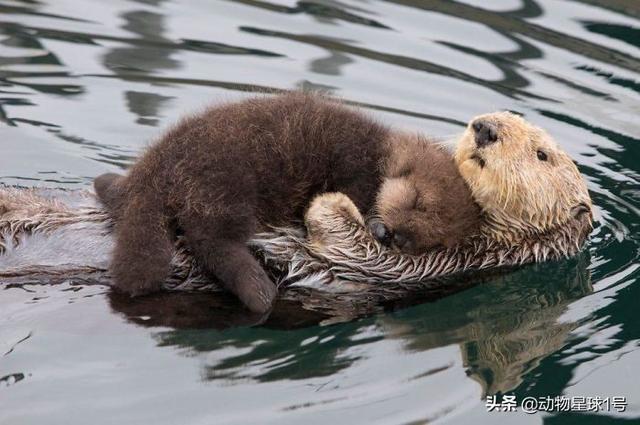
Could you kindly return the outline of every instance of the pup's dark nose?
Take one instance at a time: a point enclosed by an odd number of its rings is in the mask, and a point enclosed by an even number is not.
[[[480,119],[473,122],[472,127],[475,133],[475,139],[476,145],[480,148],[484,147],[493,143],[497,141],[497,131],[495,125],[487,121]]]
[[[374,237],[381,243],[388,246],[390,243],[392,238],[392,234],[382,222],[377,221],[373,221],[369,226],[370,229]]]

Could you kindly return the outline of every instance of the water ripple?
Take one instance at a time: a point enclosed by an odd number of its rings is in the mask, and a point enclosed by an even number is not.
[[[457,282],[460,291],[447,297],[431,294],[391,303],[334,298],[332,309],[319,309],[328,302],[321,294],[307,293],[309,310],[283,299],[269,319],[245,314],[233,298],[208,294],[166,294],[134,300],[82,283],[0,285],[0,339],[5,345],[0,383],[2,398],[12,409],[0,409],[0,423],[54,422],[191,423],[298,423],[322,416],[323,421],[408,423],[430,419],[452,422],[470,416],[478,423],[493,423],[482,397],[502,392],[518,396],[627,396],[630,406],[620,417],[632,421],[640,417],[636,372],[640,359],[637,301],[640,297],[640,134],[638,96],[640,92],[640,7],[628,0],[516,0],[508,2],[413,0],[244,0],[212,2],[149,0],[111,2],[62,0],[0,1],[0,135],[4,143],[0,163],[0,184],[60,188],[87,187],[98,173],[124,170],[159,132],[185,113],[209,103],[239,99],[258,92],[274,93],[300,88],[325,90],[395,126],[423,131],[442,139],[452,139],[473,115],[494,110],[511,110],[548,129],[576,161],[587,182],[596,208],[596,226],[586,250],[577,258],[483,276],[472,282]],[[538,421],[584,420],[560,414],[549,414]],[[599,423],[615,420],[601,412],[591,418]],[[69,400],[76,401],[69,421]]]

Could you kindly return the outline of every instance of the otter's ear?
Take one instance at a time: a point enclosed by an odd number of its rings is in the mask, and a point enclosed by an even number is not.
[[[572,206],[571,213],[572,217],[576,219],[580,218],[583,214],[588,213],[592,212],[591,211],[589,207],[586,203],[581,203],[577,205],[573,207]]]

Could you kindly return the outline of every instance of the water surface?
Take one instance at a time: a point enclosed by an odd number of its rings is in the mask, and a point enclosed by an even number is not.
[[[524,267],[514,272],[486,279],[471,288],[438,300],[424,296],[402,306],[376,306],[376,312],[345,322],[283,302],[267,322],[244,314],[233,299],[223,296],[184,294],[131,300],[110,294],[106,287],[68,282],[61,285],[0,285],[0,424],[420,423],[628,423],[640,421],[640,323],[638,319],[640,235],[640,5],[635,0],[509,1],[362,0],[112,1],[86,0],[0,0],[0,184],[78,189],[87,187],[99,173],[124,170],[157,134],[184,113],[210,103],[238,99],[266,89],[318,88],[362,105],[382,121],[447,139],[459,134],[469,117],[493,110],[512,110],[548,130],[577,161],[596,205],[596,228],[584,253],[572,260]],[[626,397],[627,411],[568,413],[487,413],[485,396],[492,395]]]

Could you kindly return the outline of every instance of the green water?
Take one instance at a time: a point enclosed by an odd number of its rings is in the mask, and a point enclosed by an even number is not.
[[[263,88],[322,88],[365,106],[383,122],[449,139],[461,132],[467,119],[484,112],[505,109],[522,113],[529,120],[547,129],[576,161],[587,180],[596,208],[596,227],[583,254],[568,261],[530,266],[496,277],[483,279],[468,289],[441,299],[424,294],[401,305],[378,305],[348,322],[282,302],[264,324],[246,315],[232,298],[209,294],[169,294],[136,301],[111,294],[106,287],[68,282],[61,285],[0,285],[0,425],[37,424],[424,423],[640,423],[639,217],[640,213],[640,2],[633,0],[534,1],[296,0],[182,1],[0,0],[0,184],[87,189],[97,174],[124,169],[153,137],[183,114],[209,103],[241,98]],[[626,397],[625,412],[612,408],[586,412],[487,412],[486,396],[514,395],[519,403],[527,397]]]

